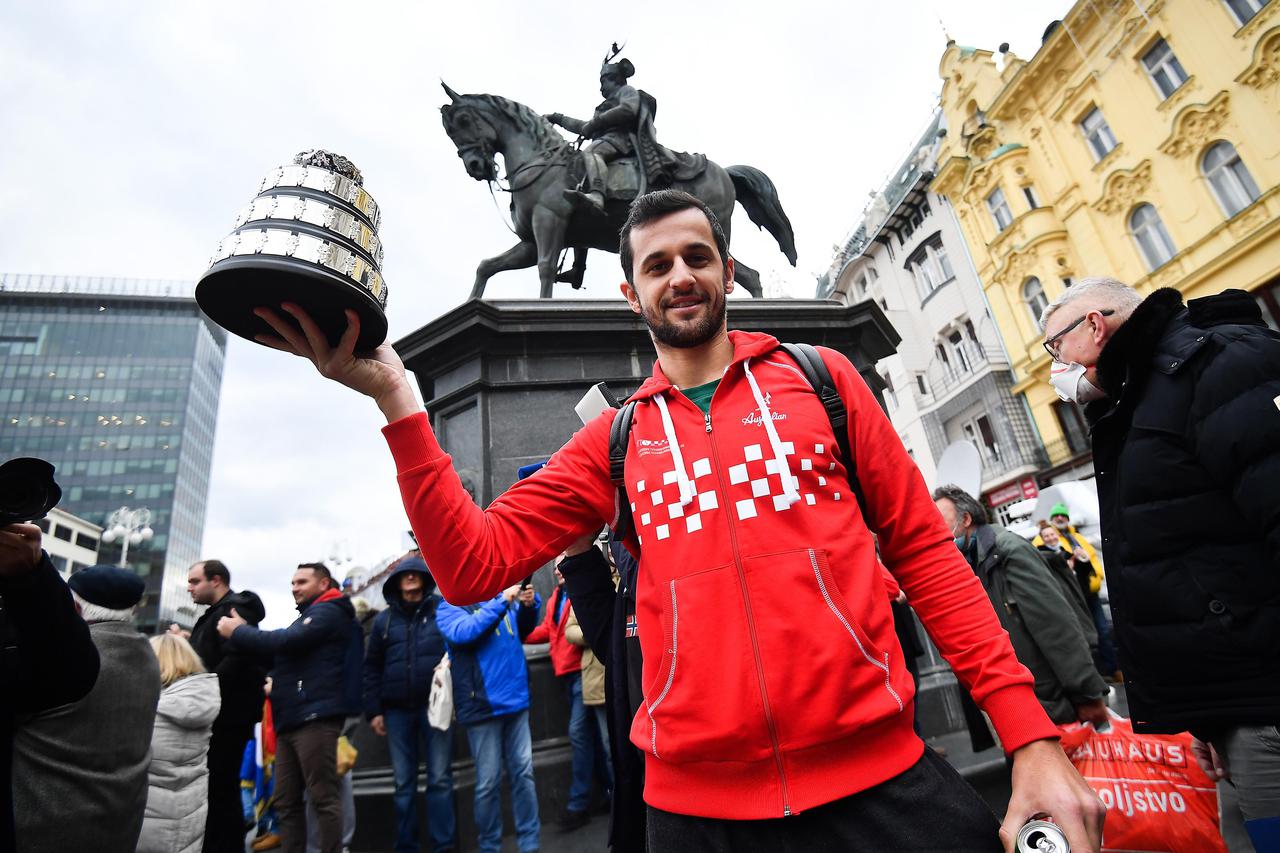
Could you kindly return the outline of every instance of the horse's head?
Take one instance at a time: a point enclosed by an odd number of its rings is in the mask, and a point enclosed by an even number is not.
[[[476,180],[493,181],[497,178],[496,159],[500,137],[485,102],[477,96],[460,95],[442,82],[443,88],[450,97],[452,102],[441,107],[443,127],[455,145],[468,174]]]

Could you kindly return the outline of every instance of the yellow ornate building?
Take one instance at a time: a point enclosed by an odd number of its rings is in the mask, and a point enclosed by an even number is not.
[[[942,105],[948,129],[931,189],[949,198],[957,213],[992,312],[1009,351],[1019,393],[1024,394],[1050,456],[1050,479],[1087,460],[1087,441],[1076,407],[1059,401],[1048,383],[1049,363],[1037,325],[1042,308],[1079,277],[1110,274],[1145,291],[1175,286],[1189,299],[1234,287],[1256,292],[1272,325],[1280,325],[1280,0],[1081,0],[1047,30],[1040,48],[1030,60],[949,44],[941,59]]]

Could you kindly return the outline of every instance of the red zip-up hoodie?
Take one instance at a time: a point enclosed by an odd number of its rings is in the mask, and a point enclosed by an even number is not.
[[[956,548],[915,465],[856,369],[834,350],[820,350],[847,407],[849,439],[871,518],[863,520],[838,454],[828,417],[804,375],[770,335],[733,331],[734,355],[706,414],[671,386],[658,365],[638,393],[626,465],[626,484],[641,547],[637,610],[645,700],[634,720],[630,738],[646,755],[646,803],[663,810],[712,818],[761,819],[793,814],[875,786],[910,768],[924,748],[912,729],[913,684],[903,662],[868,525],[878,533],[883,562],[900,583],[940,651],[991,718],[1007,751],[1058,733],[1033,695],[1031,674],[1018,662],[977,578]],[[443,595],[456,603],[479,601],[523,577],[600,524],[616,522],[616,493],[608,472],[608,434],[614,412],[605,412],[574,435],[539,473],[515,484],[483,511],[472,502],[421,413],[383,428],[396,461],[404,503]]]

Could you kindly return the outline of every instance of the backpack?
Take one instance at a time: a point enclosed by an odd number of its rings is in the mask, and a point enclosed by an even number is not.
[[[831,375],[818,351],[812,345],[801,343],[780,343],[781,348],[788,353],[798,365],[822,403],[830,421],[841,457],[847,470],[849,483],[865,520],[868,516],[865,497],[857,476],[847,430],[847,410]],[[634,536],[634,522],[625,485],[625,464],[629,436],[635,408],[639,401],[631,400],[622,405],[611,426],[609,444],[610,477],[618,492],[619,515],[613,534],[620,542]]]

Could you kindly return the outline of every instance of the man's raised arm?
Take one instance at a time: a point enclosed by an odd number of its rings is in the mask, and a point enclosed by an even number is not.
[[[445,598],[453,604],[468,604],[486,600],[545,563],[586,532],[597,529],[614,516],[615,492],[607,472],[609,412],[579,431],[537,474],[519,482],[483,511],[474,503],[438,442],[406,376],[403,362],[386,341],[368,356],[354,353],[360,322],[354,311],[348,311],[348,328],[337,346],[331,346],[315,322],[298,306],[287,303],[280,307],[298,326],[268,307],[255,310],[279,335],[257,337],[261,343],[309,359],[323,376],[373,398],[389,422],[383,431],[395,459],[403,502],[424,556]]]

